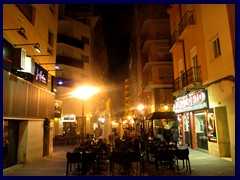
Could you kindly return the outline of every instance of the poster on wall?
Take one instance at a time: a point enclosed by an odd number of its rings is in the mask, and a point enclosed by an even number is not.
[[[217,142],[216,134],[215,121],[215,117],[214,113],[208,113],[208,141],[211,142]]]

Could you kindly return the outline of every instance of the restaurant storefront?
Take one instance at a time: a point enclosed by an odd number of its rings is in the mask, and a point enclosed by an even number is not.
[[[173,109],[177,116],[179,127],[180,132],[179,135],[179,143],[182,144],[188,144],[191,148],[196,149],[208,150],[208,140],[214,141],[216,136],[212,135],[210,138],[210,133],[208,136],[208,132],[210,125],[208,128],[209,122],[206,120],[208,120],[208,116],[210,112],[209,110],[208,99],[207,91],[206,90],[202,90],[200,91],[190,92],[190,93],[184,96],[177,98],[175,101]],[[212,123],[214,126],[214,121]]]

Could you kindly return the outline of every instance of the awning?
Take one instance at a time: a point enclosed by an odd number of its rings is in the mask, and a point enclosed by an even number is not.
[[[174,112],[155,112],[151,113],[146,116],[146,120],[161,119],[177,119],[177,114]]]

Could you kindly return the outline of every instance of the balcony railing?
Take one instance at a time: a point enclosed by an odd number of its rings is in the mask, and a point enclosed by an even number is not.
[[[187,72],[182,74],[182,76],[177,78],[174,81],[174,85],[173,83],[175,91],[177,91],[181,90],[186,86],[196,82],[201,82],[202,80],[201,71],[201,67],[199,66],[194,66],[187,70]]]
[[[178,91],[182,89],[181,84],[180,86],[181,81],[181,78],[179,77],[174,80],[174,85],[173,86],[175,91]]]
[[[145,41],[152,40],[165,40],[165,39],[169,40],[169,34],[167,33],[150,33],[146,35],[143,37],[143,44]]]
[[[170,45],[170,49],[174,44],[174,43],[182,41],[179,39],[179,32],[178,31],[174,31],[172,35],[171,34]]]
[[[187,11],[182,18],[179,24],[178,25],[179,35],[181,34],[188,25],[194,25],[196,23],[195,16],[195,12],[193,11]]]
[[[187,70],[187,74],[188,84],[194,83],[195,82],[200,82],[202,81],[201,70],[200,66],[194,66]]]

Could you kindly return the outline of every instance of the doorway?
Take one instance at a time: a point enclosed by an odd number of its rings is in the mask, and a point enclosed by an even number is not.
[[[205,150],[208,150],[208,143],[207,132],[206,117],[206,113],[196,113],[198,114],[194,114],[195,128],[196,137],[197,143],[197,147]]]
[[[19,125],[19,121],[11,120],[4,120],[3,139],[3,169],[14,165],[17,164],[18,143]]]
[[[219,156],[222,157],[231,157],[231,153],[230,148],[231,150],[230,143],[229,126],[228,124],[227,111],[225,106],[220,106],[222,107],[215,107],[214,109],[216,118],[217,140],[219,147]]]

